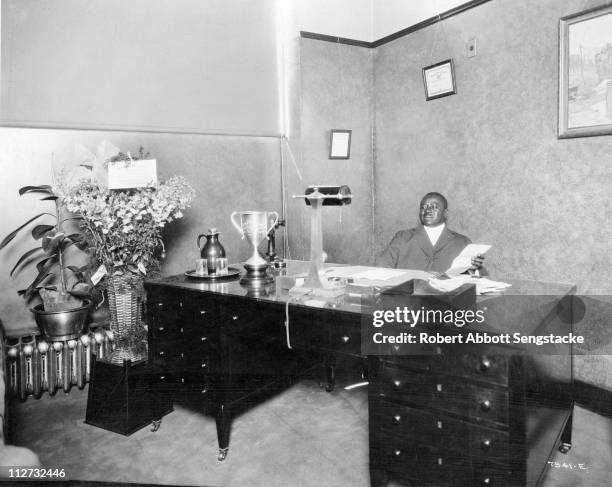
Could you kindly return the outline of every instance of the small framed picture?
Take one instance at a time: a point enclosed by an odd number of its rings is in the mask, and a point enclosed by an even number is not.
[[[350,157],[351,134],[353,130],[342,130],[332,129],[330,135],[330,148],[329,159],[349,159]]]
[[[426,99],[427,101],[438,98],[451,95],[456,93],[456,90],[453,59],[449,59],[424,68],[423,67],[422,72],[425,90]]]

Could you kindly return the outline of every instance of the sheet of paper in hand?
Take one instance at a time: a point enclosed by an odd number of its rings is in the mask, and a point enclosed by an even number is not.
[[[485,254],[491,247],[491,245],[479,244],[468,244],[462,251],[453,261],[450,268],[444,273],[450,276],[455,276],[461,274],[467,270],[472,266],[471,260],[479,255]]]

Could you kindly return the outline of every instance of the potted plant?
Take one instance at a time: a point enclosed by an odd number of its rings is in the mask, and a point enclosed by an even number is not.
[[[0,244],[0,250],[6,247],[23,230],[33,222],[46,216],[54,219],[52,224],[44,223],[36,225],[31,231],[32,238],[41,243],[22,255],[9,273],[12,277],[34,263],[37,271],[35,278],[26,288],[17,292],[29,303],[39,296],[42,302],[31,308],[37,323],[43,333],[52,340],[64,340],[78,337],[83,328],[90,308],[92,285],[87,283],[86,276],[89,271],[89,264],[79,266],[67,264],[67,248],[74,246],[84,252],[87,248],[87,242],[80,232],[68,233],[66,229],[70,221],[79,219],[66,211],[62,200],[48,184],[39,186],[26,186],[19,189],[20,196],[27,194],[42,194],[41,201],[49,202],[54,205],[54,212],[42,212],[31,218],[4,238]]]

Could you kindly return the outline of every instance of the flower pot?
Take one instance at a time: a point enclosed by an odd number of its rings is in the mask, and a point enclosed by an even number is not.
[[[84,301],[83,305],[77,308],[65,311],[44,311],[42,303],[30,309],[34,314],[37,325],[45,336],[52,341],[61,341],[75,339],[81,335],[89,313],[90,301]]]
[[[125,360],[136,361],[146,357],[146,333],[142,319],[142,309],[144,293],[143,279],[130,276],[112,276],[107,279],[106,288],[108,297],[110,320],[110,326],[114,339],[115,349],[109,358],[111,362],[120,364]]]

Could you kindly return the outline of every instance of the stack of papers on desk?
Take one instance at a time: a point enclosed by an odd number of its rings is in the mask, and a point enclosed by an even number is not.
[[[511,284],[495,281],[485,278],[474,278],[468,275],[460,275],[445,279],[430,279],[428,282],[430,286],[439,291],[444,292],[449,292],[454,290],[467,283],[476,285],[476,292],[478,295],[487,293],[498,292],[511,286]]]
[[[346,279],[358,286],[368,286],[391,287],[401,284],[411,279],[420,279],[427,280],[432,277],[431,273],[424,271],[401,269],[382,268],[366,266],[333,266],[324,269],[324,276],[328,278],[337,278]]]

